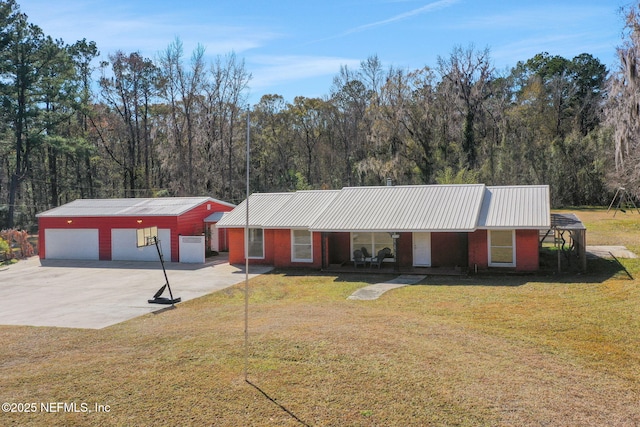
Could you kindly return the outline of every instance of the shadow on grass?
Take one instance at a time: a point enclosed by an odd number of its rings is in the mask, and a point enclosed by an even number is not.
[[[541,253],[540,260],[540,270],[535,272],[519,272],[496,268],[474,273],[454,275],[437,273],[437,269],[432,269],[430,274],[416,285],[432,285],[455,286],[465,285],[472,286],[520,286],[530,283],[559,283],[563,284],[582,283],[601,283],[612,278],[628,280],[633,280],[633,276],[618,259],[598,258],[589,258],[587,264],[587,272],[582,272],[579,268],[579,260],[575,258],[571,259],[563,258],[562,272],[557,272],[557,253]],[[367,284],[375,284],[387,281],[399,275],[387,271],[383,274],[365,271],[357,272],[324,272],[312,269],[297,268],[295,269],[274,269],[268,274],[279,274],[287,277],[318,276],[334,277],[333,282],[361,282]]]
[[[311,426],[302,420],[287,408],[278,402],[268,394],[255,384],[248,380],[245,380],[247,383],[263,395],[267,399],[277,406],[286,413],[299,423],[304,426],[310,427]]]
[[[334,272],[320,271],[316,269],[308,268],[292,268],[282,269],[276,268],[266,274],[280,275],[291,278],[308,276],[323,277],[333,277],[335,282],[361,282],[369,284],[374,284],[382,282],[398,276],[398,275],[391,272],[379,273],[369,273],[368,271],[356,272]]]
[[[557,272],[557,264],[552,267],[541,265],[541,270],[532,273],[504,272],[492,270],[460,277],[439,277],[435,280],[429,277],[418,284],[429,285],[456,286],[464,285],[473,286],[520,286],[533,283],[564,284],[568,285],[589,283],[598,284],[613,278],[625,280],[634,280],[632,274],[616,259],[593,258],[588,260],[586,272],[582,272],[578,267],[578,260],[574,261],[572,265],[563,265],[563,272]]]

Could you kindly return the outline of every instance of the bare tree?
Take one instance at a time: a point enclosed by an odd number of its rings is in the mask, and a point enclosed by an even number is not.
[[[613,72],[608,85],[609,96],[606,109],[606,122],[614,129],[615,165],[615,185],[628,187],[637,193],[640,186],[640,46],[640,2],[634,6],[625,10],[625,39],[622,45],[617,50],[619,61],[618,69]]]
[[[477,115],[481,113],[485,99],[487,98],[490,87],[489,83],[492,78],[494,70],[490,60],[490,53],[488,48],[482,51],[476,51],[472,45],[465,50],[458,46],[453,51],[448,59],[438,57],[438,70],[443,80],[450,83],[449,87],[456,93],[460,102],[460,111],[464,115],[462,149],[466,156],[465,166],[471,169],[477,167],[477,142],[475,132],[475,124]]]
[[[204,149],[207,157],[213,158],[214,150],[218,151],[217,161],[209,163],[207,173],[217,175],[222,179],[216,183],[208,182],[207,188],[216,188],[219,197],[235,198],[238,186],[234,186],[234,179],[241,177],[237,172],[235,163],[236,153],[245,144],[237,143],[243,141],[238,132],[242,127],[241,113],[245,108],[247,88],[252,76],[245,68],[244,60],[239,60],[234,52],[223,57],[217,56],[215,61],[211,66],[209,75],[210,79],[206,87],[206,95],[203,100],[204,124],[207,134]]]
[[[183,46],[179,39],[175,39],[162,54],[160,61],[160,68],[162,72],[162,95],[169,107],[168,145],[164,165],[174,173],[174,189],[178,194],[193,195],[197,192],[194,174],[195,165],[194,154],[196,149],[198,132],[197,128],[199,103],[204,91],[205,75],[204,48],[200,45],[195,48],[191,57],[190,68],[184,67]]]
[[[294,104],[289,107],[292,113],[293,122],[292,122],[296,143],[304,152],[306,184],[311,185],[314,183],[316,174],[313,173],[315,165],[317,168],[316,154],[317,148],[324,133],[324,120],[323,116],[324,102],[318,98],[308,98],[299,96],[294,99]]]
[[[144,58],[138,53],[125,54],[119,51],[109,56],[110,62],[102,62],[102,76],[100,80],[101,97],[107,108],[102,110],[103,116],[92,121],[108,155],[121,169],[126,196],[140,196],[140,191],[147,194],[150,189],[150,180],[149,157],[152,151],[150,133],[151,133],[150,108],[156,93],[157,69],[151,60]]]
[[[334,77],[332,92],[329,102],[333,105],[331,118],[332,126],[336,133],[336,138],[341,147],[344,163],[342,181],[348,186],[362,184],[362,177],[354,177],[354,166],[367,156],[366,142],[368,131],[365,120],[370,97],[361,75],[352,71],[348,67],[342,66],[338,76]]]
[[[279,95],[263,95],[251,113],[252,131],[252,162],[255,171],[252,175],[253,186],[254,190],[259,192],[292,190],[296,188],[295,175],[291,173],[295,168],[294,160],[296,153],[291,148],[290,142],[292,138],[291,114],[283,97]]]

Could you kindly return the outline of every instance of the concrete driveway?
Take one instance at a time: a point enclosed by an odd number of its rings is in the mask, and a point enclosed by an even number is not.
[[[0,309],[0,325],[52,326],[77,328],[100,329],[145,314],[165,309],[167,305],[151,304],[147,302],[165,282],[160,262],[94,261],[41,260],[36,256],[7,267],[0,267],[0,290],[2,302]],[[245,280],[244,269],[229,265],[225,256],[219,256],[204,264],[189,264],[167,263],[166,268],[170,286],[174,297],[181,297],[183,302],[232,286]],[[250,266],[250,277],[269,272],[269,267]],[[169,297],[166,289],[163,297]]]

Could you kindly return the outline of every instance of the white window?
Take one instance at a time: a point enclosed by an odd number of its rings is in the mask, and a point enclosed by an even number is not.
[[[292,252],[292,261],[297,262],[313,262],[312,239],[312,232],[305,230],[291,230]]]
[[[375,257],[378,251],[382,250],[384,247],[393,250],[393,239],[390,233],[386,232],[359,232],[351,234],[351,254],[352,258],[354,250],[360,250],[364,247],[371,257]]]
[[[515,248],[515,230],[491,230],[488,237],[489,253],[489,266],[504,267],[515,267],[515,261],[516,257]]]
[[[248,236],[248,258],[252,258],[259,259],[264,258],[264,245],[263,230],[256,228],[250,228]]]

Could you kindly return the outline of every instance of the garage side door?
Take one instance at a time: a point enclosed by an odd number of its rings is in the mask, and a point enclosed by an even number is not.
[[[45,229],[45,253],[46,259],[67,259],[90,260],[99,260],[99,234],[98,229]]]
[[[158,254],[155,245],[140,248],[136,247],[136,229],[112,229],[112,260],[152,261],[159,261]],[[171,262],[171,250],[170,229],[158,229],[158,235],[165,262]]]

